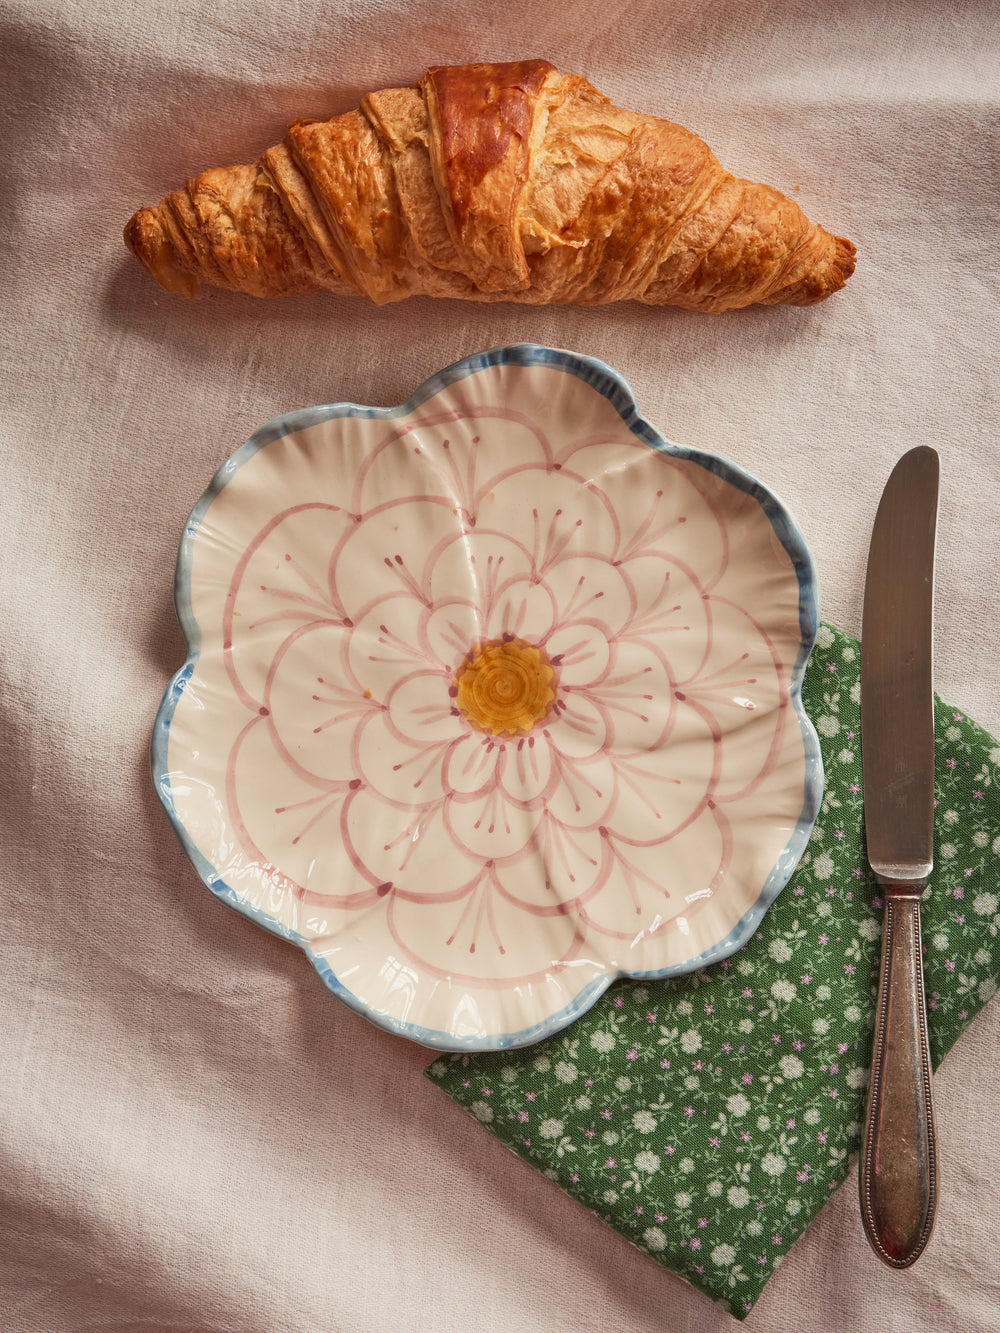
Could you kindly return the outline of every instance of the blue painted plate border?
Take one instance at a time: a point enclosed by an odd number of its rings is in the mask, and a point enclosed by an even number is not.
[[[189,516],[181,538],[175,571],[174,604],[188,647],[187,659],[168,684],[155,719],[149,748],[153,783],[181,845],[204,883],[216,897],[263,928],[302,949],[332,994],[380,1028],[434,1050],[464,1052],[510,1049],[532,1044],[560,1031],[593,1006],[602,993],[621,976],[655,981],[686,975],[721,961],[741,948],[755,932],[767,910],[790,879],[806,847],[820,807],[825,780],[819,739],[800,696],[804,673],[816,639],[820,615],[818,585],[813,562],[800,531],[783,504],[748,471],[718,455],[670,443],[639,413],[633,392],[624,377],[597,358],[536,344],[524,343],[497,347],[467,357],[431,376],[401,405],[385,408],[348,403],[327,404],[280,415],[263,426],[222,464]],[[594,981],[561,1010],[536,1026],[513,1033],[466,1038],[389,1018],[363,1003],[341,983],[331,966],[313,952],[307,940],[246,901],[222,877],[196,847],[175,807],[168,762],[169,731],[174,712],[200,654],[201,632],[192,608],[190,582],[194,540],[213,501],[239,470],[261,449],[289,434],[326,421],[352,416],[389,421],[407,416],[448,385],[498,365],[554,367],[575,376],[607,399],[631,433],[655,450],[692,461],[753,497],[761,506],[794,567],[799,586],[800,649],[792,671],[790,693],[805,745],[805,776],[802,811],[788,843],[765,880],[757,900],[724,939],[687,963],[652,972],[608,974]]]

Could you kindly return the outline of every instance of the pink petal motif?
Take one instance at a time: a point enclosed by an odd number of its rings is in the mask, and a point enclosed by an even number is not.
[[[553,762],[552,748],[543,738],[531,735],[511,738],[502,745],[496,757],[495,768],[496,781],[506,801],[532,809],[537,809],[553,799],[561,778],[561,770]]]
[[[418,672],[439,674],[445,681],[447,668],[424,644],[423,628],[426,618],[425,608],[404,590],[375,601],[359,610],[353,622],[340,664],[328,662],[329,674],[340,671],[345,687],[359,691],[383,705],[402,677]]]
[[[561,562],[581,556],[606,557],[613,548],[617,534],[617,523],[597,485],[590,485],[575,473],[540,468],[522,473],[509,473],[489,491],[479,512],[478,525],[483,531],[506,534],[516,533],[523,544],[531,572],[540,579],[548,579]]]
[[[778,642],[742,609],[717,603],[712,606],[707,652],[696,674],[677,681],[674,694],[682,709],[698,716],[717,739],[719,773],[712,787],[715,801],[737,802],[750,796],[770,775],[786,738],[786,728],[798,726],[790,714],[789,671]],[[734,633],[736,626],[745,625],[743,633]]]
[[[567,690],[559,694],[557,720],[548,730],[547,738],[564,762],[570,764],[585,762],[608,749],[610,741],[612,722],[610,711],[587,690]]]
[[[256,891],[256,866],[266,869],[269,890],[280,903],[287,895],[289,908],[299,900],[335,903],[344,909],[364,907],[369,903],[376,880],[342,876],[341,828],[359,789],[356,779],[343,778],[319,779],[276,761],[273,730],[264,716],[246,724],[229,750],[226,772],[217,787],[226,796],[225,817],[219,831],[220,839],[233,839],[219,865],[236,888],[247,893]],[[272,780],[265,784],[256,781],[256,775],[266,770]]]
[[[420,669],[400,675],[385,697],[386,725],[393,739],[406,749],[413,748],[421,751],[457,740],[467,734],[467,729],[457,714],[451,694],[452,673],[436,669]]]
[[[580,902],[600,888],[606,881],[608,866],[601,835],[597,828],[577,828],[564,824],[548,808],[540,813],[534,835],[520,852],[496,864],[496,877],[507,899],[533,916],[567,915],[578,919]]]
[[[390,695],[385,708],[379,710],[377,717],[358,729],[352,740],[355,770],[365,787],[389,803],[418,809],[442,800],[448,791],[443,776],[451,751],[457,748],[467,748],[465,735],[460,733],[450,712],[444,687],[439,677],[434,678],[438,694],[444,697],[444,724],[437,719],[438,707],[432,707],[429,719],[421,716],[422,676],[409,677]],[[408,732],[418,732],[424,721],[429,721],[428,733],[422,740],[411,738]],[[406,724],[408,731],[402,731],[393,717],[393,713]],[[407,706],[406,695],[416,701],[415,707]]]
[[[340,829],[343,849],[355,873],[372,884],[431,906],[454,897],[479,870],[482,858],[453,839],[448,829],[446,802],[440,801],[419,807],[388,804],[376,791],[362,787],[354,793]],[[439,941],[440,927],[431,911],[422,919],[431,939]]]
[[[389,928],[396,943],[419,960],[422,968],[440,984],[472,983],[472,993],[480,1004],[489,1002],[488,992],[504,985],[536,986],[546,974],[556,977],[579,958],[583,935],[574,916],[563,913],[541,915],[527,914],[523,904],[506,896],[493,865],[485,862],[460,890],[433,907],[434,917],[444,934],[425,950],[422,941],[430,942],[426,918],[431,908],[423,902],[394,893],[389,896]],[[592,980],[597,970],[589,960],[576,969]],[[486,972],[495,980],[489,989],[474,984]]]
[[[456,533],[452,530],[453,510],[447,502],[416,496],[375,508],[369,513],[357,515],[353,526],[339,543],[328,548],[331,587],[353,622],[358,623],[373,605],[402,596],[429,610],[433,604],[432,578],[437,561],[455,546]],[[463,577],[457,565],[448,590],[451,597],[474,594],[475,584],[473,574],[466,563]],[[358,570],[365,570],[363,579],[359,577]]]
[[[484,597],[483,606],[484,614],[483,627],[484,637],[489,640],[511,636],[525,639],[536,644],[544,644],[553,627],[558,624],[559,608],[556,598],[547,583],[538,581],[528,574],[511,575],[509,568],[501,571],[502,575]]]
[[[545,649],[558,670],[560,683],[564,690],[572,690],[587,686],[604,677],[608,669],[611,651],[610,633],[602,622],[575,619],[561,621],[544,642]]]
[[[350,630],[324,621],[301,625],[285,637],[272,656],[262,699],[270,720],[271,737],[276,759],[294,772],[323,781],[357,777],[356,737],[380,710],[379,702],[343,675],[341,665],[350,641]]]
[[[547,812],[561,824],[570,829],[595,828],[609,817],[619,796],[614,767],[609,755],[600,749],[587,758],[576,757],[568,758],[555,743],[561,737],[561,729],[553,726],[547,747],[554,781],[546,796],[545,805]]]
[[[462,800],[484,797],[497,786],[497,766],[501,756],[501,748],[504,742],[477,732],[466,726],[460,741],[449,749],[442,759],[442,782],[445,790],[455,798]]]
[[[468,854],[491,862],[514,855],[521,851],[533,836],[541,811],[510,802],[498,784],[492,784],[488,789],[467,798],[457,797],[446,803],[445,820],[452,844]]]
[[[258,531],[230,568],[222,603],[220,633],[233,688],[246,703],[262,703],[267,676],[274,657],[289,634],[316,624],[345,625],[347,613],[329,586],[327,567],[331,543],[353,528],[353,522],[346,512],[334,504],[317,502],[284,506]]]
[[[487,623],[510,581],[524,578],[528,568],[527,554],[522,543],[505,533],[485,533],[482,529],[466,527],[457,534],[448,533],[448,539],[434,544],[427,566],[427,605],[430,616],[440,605],[461,599],[476,609],[478,634],[487,637],[496,630]],[[549,627],[556,612],[550,597],[542,596],[541,605],[545,629]],[[458,656],[468,649],[465,644]]]
[[[436,601],[425,613],[419,633],[421,645],[425,645],[430,659],[440,664],[442,668],[454,672],[469,650],[470,646],[486,638],[482,616],[477,600],[472,597],[466,600],[454,599],[446,594]]]
[[[657,936],[674,933],[689,934],[698,913],[703,911],[731,868],[732,838],[728,821],[707,805],[692,821],[667,842],[653,843],[630,839],[627,830],[604,829],[607,875],[600,891],[587,898],[581,906],[591,930],[606,938],[607,955],[623,964],[636,965],[640,959],[654,960],[664,948]],[[675,865],[684,865],[683,875],[676,874]]]
[[[425,411],[418,411],[397,422],[366,428],[348,417],[342,424],[342,431],[355,433],[351,451],[352,462],[356,449],[357,463],[347,475],[352,513],[368,516],[387,504],[419,498],[432,510],[441,504],[460,518],[470,507],[470,482],[474,491],[475,455],[465,422],[431,407]],[[441,520],[439,530],[443,533],[448,525]],[[531,456],[537,456],[537,444]]]
[[[675,708],[669,662],[651,642],[621,638],[615,643],[605,672],[588,686],[568,691],[574,707],[581,698],[605,718],[606,744],[613,753],[629,754],[650,750],[661,746],[668,732]]]

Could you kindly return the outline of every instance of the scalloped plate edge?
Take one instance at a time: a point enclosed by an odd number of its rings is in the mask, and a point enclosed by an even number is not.
[[[592,1007],[608,987],[621,978],[660,981],[687,975],[724,960],[749,942],[769,908],[790,879],[806,847],[820,807],[825,781],[819,738],[802,702],[802,683],[819,627],[819,598],[816,571],[802,535],[783,504],[749,472],[722,456],[670,443],[640,415],[634,395],[626,379],[599,359],[537,344],[523,343],[501,346],[469,356],[432,375],[403,403],[389,409],[350,403],[329,404],[285,413],[262,426],[219,467],[185,524],[177,558],[174,585],[175,607],[189,649],[185,662],[172,677],[156,714],[149,746],[153,784],[178,839],[204,884],[218,899],[259,926],[303,950],[330,992],[377,1027],[433,1050],[461,1053],[504,1050],[533,1044],[559,1032]],[[789,841],[765,880],[758,897],[725,938],[695,958],[662,970],[638,973],[623,971],[602,975],[576,995],[569,1004],[535,1026],[510,1034],[464,1037],[397,1020],[370,1008],[344,986],[326,960],[314,954],[309,941],[250,903],[227,884],[197,848],[177,812],[172,794],[168,761],[169,730],[176,706],[200,654],[200,632],[190,601],[190,569],[193,544],[202,521],[219,492],[260,449],[293,432],[340,417],[355,416],[389,421],[407,416],[449,385],[480,371],[503,364],[554,366],[575,376],[606,398],[631,433],[655,450],[688,459],[756,498],[793,565],[799,588],[800,649],[791,672],[789,694],[802,734],[804,753],[804,794],[802,810]]]

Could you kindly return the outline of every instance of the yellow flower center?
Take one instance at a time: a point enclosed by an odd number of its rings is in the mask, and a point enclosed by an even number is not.
[[[479,644],[469,653],[453,677],[451,692],[460,712],[473,727],[485,733],[501,736],[525,734],[548,714],[556,696],[554,687],[555,671],[545,650],[517,638],[492,640]]]

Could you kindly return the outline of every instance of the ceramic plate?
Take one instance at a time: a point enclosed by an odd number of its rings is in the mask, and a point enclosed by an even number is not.
[[[225,902],[304,949],[330,990],[378,1024],[435,1049],[472,1050],[527,1044],[568,1025],[619,975],[663,979],[717,962],[744,944],[793,870],[814,822],[823,779],[817,738],[801,707],[800,682],[818,624],[811,559],[786,511],[764,487],[729,461],[664,441],[639,415],[628,385],[603,363],[549,348],[517,345],[474,356],[433,377],[402,407],[322,406],[267,424],[222,467],[190,518],[180,547],[176,599],[190,654],[168,689],[154,729],[153,764],[157,790],[205,884]]]

